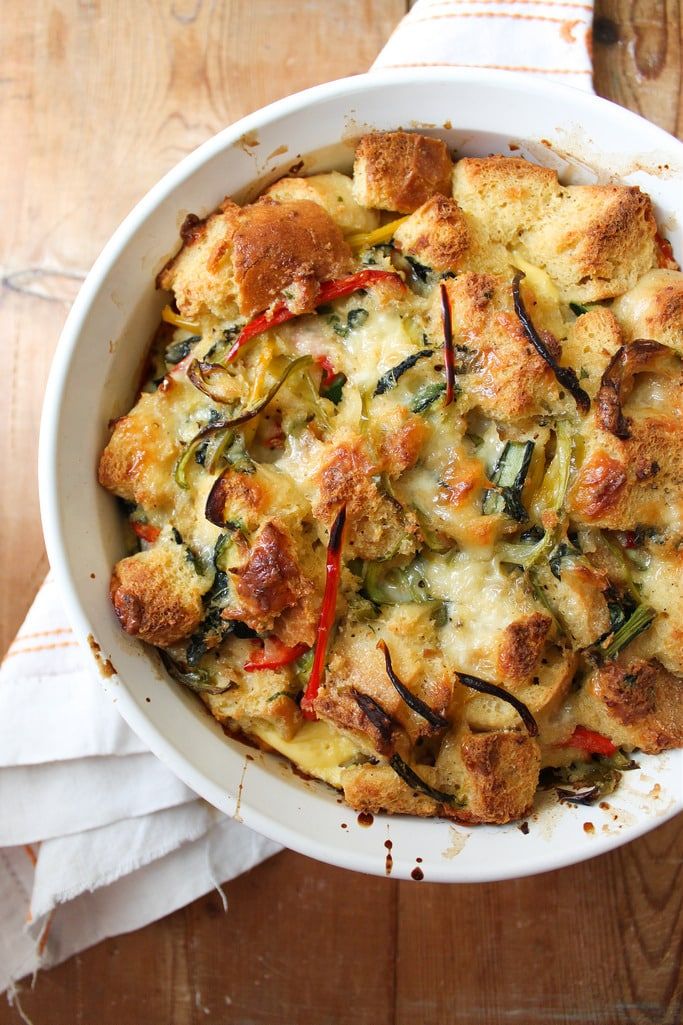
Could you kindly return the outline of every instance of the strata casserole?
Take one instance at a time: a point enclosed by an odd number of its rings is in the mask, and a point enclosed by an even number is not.
[[[622,185],[562,186],[554,171],[511,156],[453,160],[444,142],[411,132],[366,135],[357,146],[353,173],[281,178],[247,207],[226,200],[208,218],[186,217],[180,250],[158,275],[157,286],[172,293],[153,343],[142,390],[131,411],[117,420],[99,464],[99,482],[124,501],[138,551],[116,563],[111,580],[111,602],[124,630],[157,647],[170,675],[195,691],[228,732],[284,754],[303,772],[340,789],[355,809],[446,817],[468,823],[504,823],[527,815],[538,786],[554,785],[565,800],[591,802],[612,790],[639,750],[653,754],[683,744],[683,427],[681,421],[683,278],[643,191]]]

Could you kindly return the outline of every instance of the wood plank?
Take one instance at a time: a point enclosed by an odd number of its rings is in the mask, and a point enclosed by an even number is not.
[[[226,914],[217,892],[140,931],[112,939],[39,976],[35,989],[21,994],[22,1008],[35,1025],[148,1025],[198,1025],[207,1021],[238,1025],[393,1025],[396,883],[323,866],[287,851],[224,887],[228,905]],[[0,1000],[0,1024],[16,1023],[14,1013]]]
[[[395,1025],[440,1025],[451,1021],[461,1025],[554,1025],[678,1025],[683,1019],[683,816],[643,838],[599,859],[560,871],[505,883],[447,888],[433,884],[400,884]]]
[[[683,10],[680,0],[596,0],[594,27],[594,84],[597,93],[623,105],[648,118],[678,137],[683,137]]]

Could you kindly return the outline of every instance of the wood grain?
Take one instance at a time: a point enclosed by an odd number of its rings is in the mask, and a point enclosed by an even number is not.
[[[596,92],[637,112],[679,137],[683,137],[683,20],[680,0],[596,0],[594,27],[594,83]]]
[[[34,990],[22,993],[22,1005],[35,1025],[199,1025],[451,1025],[679,1025],[683,1018],[682,819],[612,854],[565,871],[511,883],[453,888],[363,878],[285,852],[227,886],[228,915],[215,893],[145,929],[104,942],[39,977]],[[366,69],[406,7],[404,0],[165,0],[6,1],[0,21],[0,132],[12,144],[0,166],[0,203],[5,214],[0,240],[2,349],[5,384],[5,430],[0,433],[0,652],[7,647],[46,569],[37,510],[35,451],[40,407],[50,356],[77,286],[111,231],[145,190],[184,154],[230,121],[267,102],[309,85]],[[599,0],[596,7],[595,80],[598,91],[683,136],[681,0]],[[20,1022],[19,1013],[0,1000],[0,1025]]]

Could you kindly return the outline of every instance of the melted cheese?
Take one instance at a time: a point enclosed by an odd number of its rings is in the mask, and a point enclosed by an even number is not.
[[[465,553],[458,553],[450,557],[435,557],[425,561],[425,575],[430,592],[436,598],[449,603],[450,621],[441,631],[440,640],[445,659],[457,669],[489,680],[498,680],[497,653],[497,641],[501,633],[510,622],[534,608],[520,583],[504,571],[496,561],[487,559],[478,560]]]
[[[337,788],[341,787],[341,778],[344,768],[356,758],[360,752],[360,748],[329,724],[321,720],[312,722],[306,721],[292,740],[284,740],[275,728],[259,722],[252,727],[251,731],[272,748],[296,764],[303,772],[320,779]]]

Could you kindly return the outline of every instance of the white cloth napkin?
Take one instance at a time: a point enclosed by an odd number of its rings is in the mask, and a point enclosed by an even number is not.
[[[592,0],[460,0],[419,0],[399,24],[373,65],[373,71],[401,67],[454,67],[487,68],[513,71],[560,82],[592,92],[591,34],[593,11]]]
[[[65,619],[54,582],[48,576],[0,669],[0,991],[42,966],[54,964],[105,937],[134,929],[165,915],[272,855],[280,848],[209,807],[165,768],[126,726],[92,674]],[[420,0],[398,26],[372,70],[403,66],[499,67],[544,76],[591,90],[590,35],[592,4],[545,0]]]

